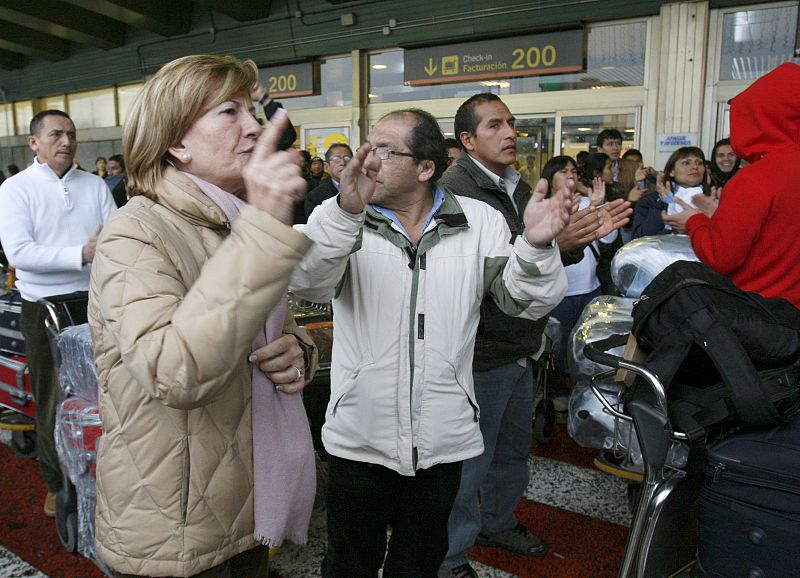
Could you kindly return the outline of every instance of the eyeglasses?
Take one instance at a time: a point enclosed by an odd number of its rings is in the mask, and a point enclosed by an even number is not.
[[[348,163],[351,159],[352,161],[352,157],[347,155],[343,156],[337,155],[333,155],[328,159],[328,163],[334,162],[336,163],[341,162]]]
[[[371,150],[378,158],[382,160],[386,160],[392,155],[403,156],[413,158],[416,156],[410,153],[401,152],[393,150],[388,147],[376,147]]]

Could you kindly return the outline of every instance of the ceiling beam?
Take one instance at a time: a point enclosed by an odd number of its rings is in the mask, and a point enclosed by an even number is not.
[[[188,33],[190,29],[192,11],[195,5],[189,0],[60,0],[63,2],[136,27],[140,27],[163,36],[175,36]]]
[[[194,0],[195,4],[208,8],[242,22],[247,22],[262,19],[269,17],[271,8],[272,0],[228,0],[221,2],[218,0]]]
[[[17,53],[0,49],[0,68],[10,70],[23,68],[25,64],[25,57]]]
[[[61,60],[69,56],[69,43],[59,38],[28,28],[7,22],[3,22],[0,26],[0,48],[29,56],[50,60]]]
[[[124,42],[125,24],[75,6],[66,5],[55,0],[37,0],[33,2],[26,0],[0,0],[0,19],[12,22],[62,39],[103,49],[109,49],[122,46]]]

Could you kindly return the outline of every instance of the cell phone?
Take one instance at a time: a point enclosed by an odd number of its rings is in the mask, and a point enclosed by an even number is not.
[[[289,120],[277,144],[278,150],[288,150],[292,147],[297,137],[297,135],[291,120]],[[265,94],[260,101],[263,106],[264,112],[267,120],[271,120],[278,109],[283,109],[282,104],[281,103],[270,98],[268,94]]]

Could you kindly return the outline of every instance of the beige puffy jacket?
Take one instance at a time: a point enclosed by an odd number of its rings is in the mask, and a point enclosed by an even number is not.
[[[89,314],[100,381],[100,409],[104,432],[99,445],[97,471],[96,550],[102,560],[121,573],[152,576],[192,576],[256,545],[254,537],[251,396],[251,367],[247,360],[254,337],[278,299],[285,293],[290,274],[311,243],[307,238],[265,213],[247,205],[231,230],[223,212],[185,176],[169,167],[158,188],[158,202],[137,196],[113,215],[102,232],[92,269]],[[284,329],[309,344],[308,336],[289,319]]]

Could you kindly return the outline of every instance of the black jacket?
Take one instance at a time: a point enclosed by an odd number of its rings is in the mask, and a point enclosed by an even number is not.
[[[324,201],[338,194],[338,190],[330,177],[322,180],[318,186],[310,190],[307,194],[304,203],[305,216],[307,221],[314,209]]]
[[[501,312],[495,303],[488,297],[481,303],[481,319],[476,338],[473,371],[485,371],[512,363],[519,359],[536,353],[540,348],[542,336],[548,317],[534,321],[508,316]],[[519,211],[515,210],[509,196],[496,185],[470,158],[466,153],[462,153],[456,164],[447,170],[439,181],[439,185],[453,194],[469,197],[484,201],[502,213],[512,233],[509,243],[525,230],[522,215],[531,194],[531,187],[521,178],[513,195]]]

